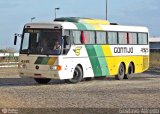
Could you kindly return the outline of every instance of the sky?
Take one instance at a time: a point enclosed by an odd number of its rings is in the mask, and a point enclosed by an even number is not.
[[[55,8],[58,7],[61,9],[57,11],[57,17],[85,17],[92,18],[105,19],[106,17],[106,0],[0,0],[0,49],[10,48],[19,49],[20,41],[20,37],[16,46],[13,45],[14,39],[14,34],[17,33],[22,33],[22,30],[25,23],[31,22],[31,18],[35,16],[34,22],[41,22],[52,21],[55,17]],[[108,21],[113,22],[124,25],[130,25],[145,26],[149,28],[151,38],[152,37],[160,37],[160,0],[108,0]]]

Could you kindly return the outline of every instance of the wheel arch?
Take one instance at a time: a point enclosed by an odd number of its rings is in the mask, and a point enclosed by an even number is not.
[[[75,75],[74,73],[72,79],[66,79],[65,81],[66,83],[70,83],[75,84],[81,81],[82,81],[83,77],[83,68],[81,64],[77,64],[74,69],[74,71]]]
[[[77,64],[75,68],[78,66],[82,69],[82,74],[84,78],[84,73],[83,66],[81,64]]]

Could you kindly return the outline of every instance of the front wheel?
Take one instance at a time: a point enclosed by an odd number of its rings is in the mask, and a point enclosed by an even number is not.
[[[118,80],[123,80],[125,75],[125,69],[123,64],[121,63],[119,67],[118,73],[119,74],[114,77]]]
[[[51,79],[45,78],[34,78],[35,81],[40,84],[45,84],[49,83],[50,80],[51,82]]]
[[[79,82],[82,81],[83,77],[83,72],[81,67],[79,66],[77,66],[74,71],[73,78],[71,79],[66,79],[65,81],[68,83],[73,83],[74,84]]]

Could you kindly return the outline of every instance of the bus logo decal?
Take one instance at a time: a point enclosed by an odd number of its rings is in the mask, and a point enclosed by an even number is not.
[[[130,48],[126,47],[115,47],[114,49],[114,53],[133,53],[133,47],[128,47]]]
[[[82,47],[76,47],[74,50],[75,54],[78,56],[80,56],[80,54]]]
[[[147,53],[149,52],[149,49],[147,48],[141,48],[141,52],[146,54]]]

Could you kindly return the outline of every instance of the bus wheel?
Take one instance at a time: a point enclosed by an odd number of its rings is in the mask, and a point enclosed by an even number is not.
[[[130,63],[128,69],[128,75],[127,73],[124,77],[124,79],[131,79],[132,77],[133,72],[134,74],[134,68],[132,63]]]
[[[71,79],[66,79],[65,81],[68,83],[73,83],[74,84],[79,82],[82,81],[83,77],[83,72],[80,66],[77,66],[74,71],[73,78]]]
[[[47,84],[50,80],[51,82],[51,79],[45,78],[34,78],[35,81],[40,84]]]
[[[125,71],[124,65],[121,63],[119,67],[118,73],[119,74],[114,77],[118,80],[120,80],[124,79]]]

